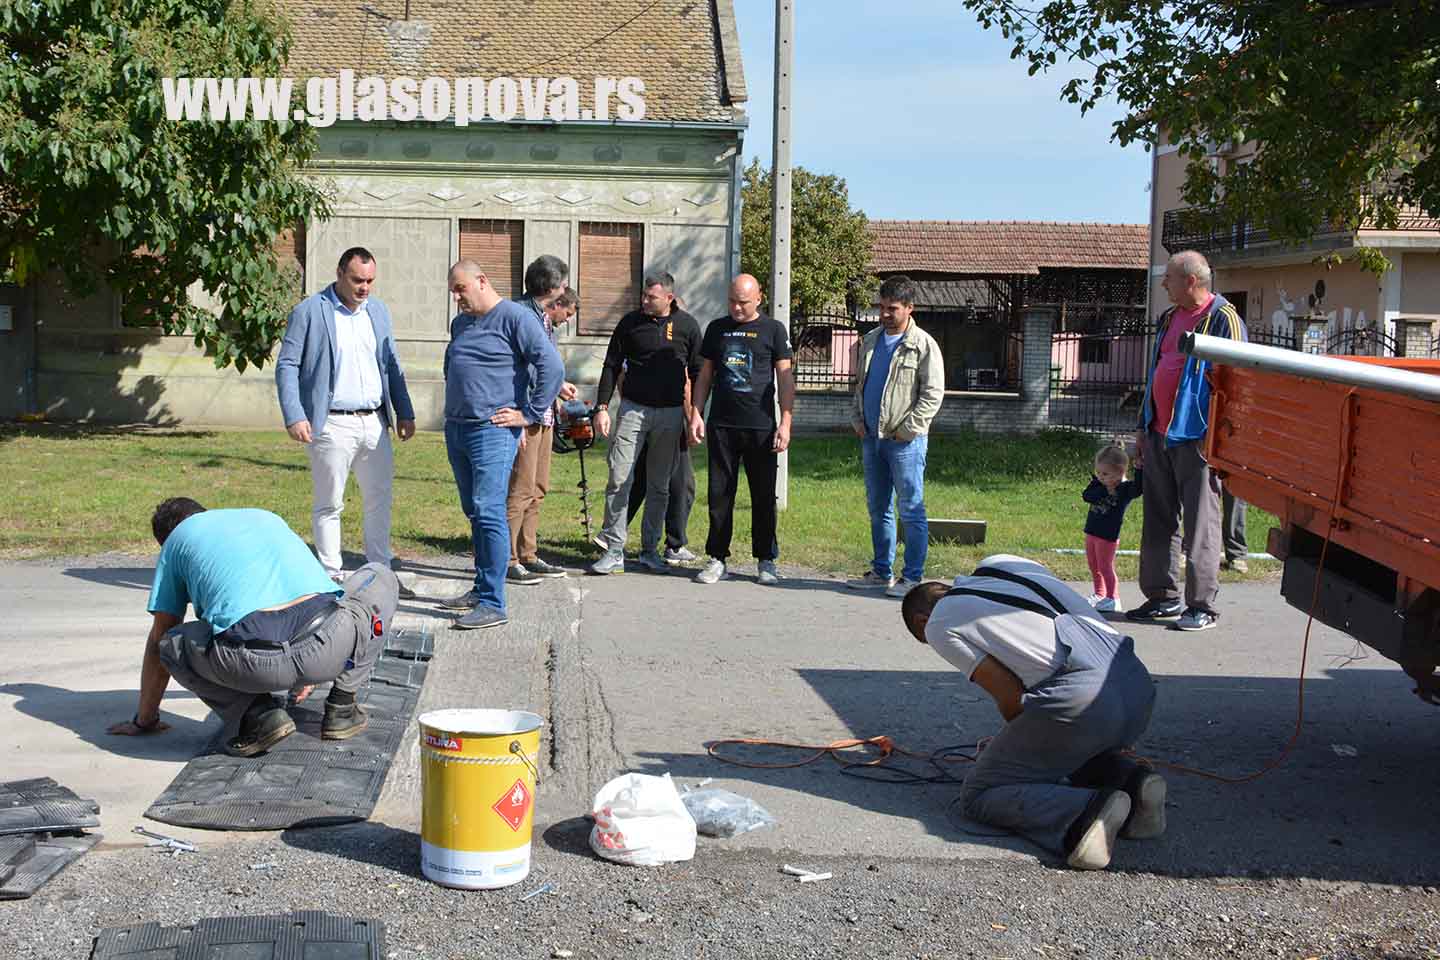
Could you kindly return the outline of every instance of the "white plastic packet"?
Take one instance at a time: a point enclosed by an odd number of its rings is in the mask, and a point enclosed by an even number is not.
[[[662,777],[640,774],[625,774],[610,781],[598,791],[592,807],[593,827],[590,836],[590,846],[599,856],[612,861],[635,866],[650,866],[693,859],[697,833],[695,821],[687,810],[668,774]]]

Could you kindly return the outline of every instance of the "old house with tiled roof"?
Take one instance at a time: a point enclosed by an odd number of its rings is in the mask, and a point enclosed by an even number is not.
[[[1125,404],[1143,381],[1146,343],[1145,298],[1149,234],[1147,225],[1026,221],[944,221],[874,220],[869,223],[872,272],[882,278],[903,273],[919,284],[915,321],[939,342],[944,356],[948,395],[939,424],[1004,430],[1070,425],[1105,431],[1126,420]],[[878,319],[878,307],[862,311],[852,327],[844,318],[826,318],[813,331],[796,330],[797,348],[803,348],[800,379],[814,385],[849,383],[849,344]]]
[[[290,233],[282,240],[303,278],[296,293],[317,291],[332,281],[339,252],[358,244],[373,250],[379,263],[375,294],[389,305],[421,428],[439,426],[443,402],[441,363],[454,303],[446,291],[446,269],[461,256],[479,260],[502,294],[520,296],[523,265],[545,253],[567,260],[583,306],[560,342],[570,380],[594,382],[609,332],[622,314],[638,306],[641,276],[647,268],[671,271],[686,307],[703,321],[724,314],[727,279],[738,266],[739,180],[746,94],[732,0],[355,0],[279,0],[294,34],[288,69],[301,101],[307,77],[395,78],[484,78],[574,78],[581,119],[517,116],[503,122],[487,117],[462,126],[446,121],[344,119],[318,130],[319,150],[306,171],[333,186],[332,218]],[[39,294],[17,319],[33,332],[28,372],[39,408],[54,417],[122,421],[142,420],[281,427],[271,370],[219,371],[187,339],[121,326],[115,296],[106,291],[78,305],[57,289]],[[600,104],[595,78],[641,80],[644,118],[621,119],[618,93]]]

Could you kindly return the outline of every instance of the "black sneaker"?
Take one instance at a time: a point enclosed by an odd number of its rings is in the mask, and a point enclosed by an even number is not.
[[[524,563],[525,569],[539,577],[549,579],[565,578],[569,575],[566,569],[549,563],[537,557]]]
[[[501,626],[508,623],[508,617],[500,611],[492,607],[477,604],[472,610],[456,620],[453,624],[454,629],[476,629]]]
[[[1181,615],[1185,607],[1179,599],[1160,599],[1158,600],[1149,600],[1140,606],[1127,611],[1126,618],[1131,621],[1146,622],[1176,618]]]
[[[1166,829],[1165,803],[1167,792],[1166,780],[1152,770],[1143,768],[1135,769],[1127,779],[1123,789],[1131,801],[1131,811],[1119,835],[1126,839],[1151,839],[1163,835]]]
[[[448,609],[454,609],[467,610],[475,606],[478,601],[479,594],[476,590],[472,589],[453,597],[435,598],[436,602],[441,606]]]
[[[227,741],[224,748],[227,754],[240,757],[249,757],[265,752],[295,731],[296,726],[292,718],[274,697],[269,694],[258,695],[243,715],[237,736]]]
[[[505,579],[507,583],[515,585],[534,585],[539,583],[544,579],[537,574],[531,572],[523,565],[516,564],[508,567],[506,572]]]
[[[369,723],[366,711],[356,702],[340,705],[326,701],[322,723],[322,739],[333,740],[347,739],[363,731]]]

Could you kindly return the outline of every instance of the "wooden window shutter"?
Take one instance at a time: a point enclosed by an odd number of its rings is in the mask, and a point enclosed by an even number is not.
[[[477,262],[499,295],[507,299],[523,296],[523,220],[474,219],[470,220],[461,219],[460,224],[459,258]]]
[[[305,250],[306,240],[305,227],[303,223],[284,231],[276,239],[274,245],[281,269],[286,274],[293,297],[297,302],[305,296],[304,284],[305,276]]]
[[[580,227],[578,278],[578,291],[581,301],[577,319],[579,334],[608,335],[624,315],[639,308],[641,298],[643,233],[641,224],[619,223],[582,223]]]

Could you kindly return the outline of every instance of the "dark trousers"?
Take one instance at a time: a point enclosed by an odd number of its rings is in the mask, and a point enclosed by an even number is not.
[[[1222,541],[1226,560],[1247,559],[1249,551],[1246,530],[1246,502],[1234,497],[1222,483]]]
[[[1187,559],[1183,593],[1185,606],[1215,613],[1219,587],[1219,568],[1222,555],[1220,485],[1217,475],[1210,470],[1196,439],[1169,448],[1164,438],[1146,430],[1143,452],[1143,512],[1138,585],[1147,600],[1175,600],[1181,595],[1179,561],[1182,550]]]
[[[685,446],[676,456],[670,480],[669,497],[665,519],[665,544],[667,549],[676,550],[688,544],[688,520],[696,498],[697,490],[690,449]],[[640,514],[646,497],[647,472],[646,459],[648,451],[643,447],[635,462],[634,475],[628,502],[627,524]]]
[[[708,494],[710,527],[705,551],[713,558],[724,561],[729,556],[733,530],[734,499],[737,491],[739,470],[744,467],[752,501],[752,554],[758,560],[778,559],[776,493],[778,458],[773,449],[773,430],[708,426],[706,437],[708,452]]]

